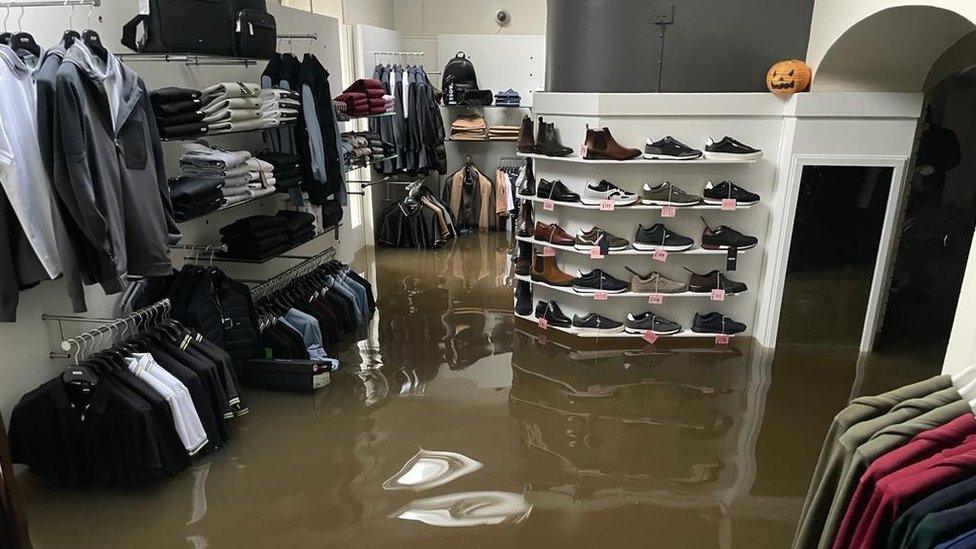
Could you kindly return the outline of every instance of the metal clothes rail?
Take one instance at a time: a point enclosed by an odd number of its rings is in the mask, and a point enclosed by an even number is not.
[[[59,335],[62,340],[60,344],[62,351],[51,351],[50,358],[69,358],[73,356],[78,357],[90,345],[92,349],[107,334],[111,334],[114,339],[116,330],[131,326],[133,330],[148,326],[151,321],[156,322],[168,319],[171,308],[171,301],[167,298],[123,317],[112,319],[87,317],[72,315],[58,315],[42,314],[42,320],[58,322]],[[97,323],[102,324],[94,329],[69,338],[64,338],[62,322]],[[77,352],[73,355],[68,353],[73,347]]]
[[[0,0],[0,8],[39,7],[61,7],[84,6],[90,6],[97,7],[101,6],[101,0]]]
[[[237,279],[241,282],[258,284],[251,289],[251,295],[256,298],[262,297],[279,289],[285,286],[295,279],[305,275],[317,268],[321,265],[335,258],[336,251],[334,247],[330,247],[320,252],[307,258],[300,263],[291,267],[269,279],[265,280],[243,279]]]

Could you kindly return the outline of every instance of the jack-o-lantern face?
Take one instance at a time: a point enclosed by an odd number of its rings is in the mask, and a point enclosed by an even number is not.
[[[767,87],[773,94],[790,94],[802,91],[806,91],[809,86],[811,79],[811,70],[803,61],[794,59],[777,62],[768,70],[766,79]]]

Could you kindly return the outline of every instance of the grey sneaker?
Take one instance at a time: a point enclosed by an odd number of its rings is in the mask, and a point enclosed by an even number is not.
[[[646,312],[635,315],[629,313],[624,328],[627,333],[636,334],[642,334],[649,330],[658,335],[672,335],[681,332],[682,328],[681,325],[651,312]]]
[[[683,293],[688,291],[688,285],[682,282],[669,278],[658,272],[653,271],[644,276],[629,267],[624,268],[632,274],[631,281],[631,291],[635,293],[651,293],[670,294]]]
[[[666,181],[659,185],[653,187],[648,183],[644,184],[641,195],[641,203],[645,205],[678,206],[692,206],[701,203],[701,197],[687,193],[681,189]]]
[[[598,227],[594,227],[587,231],[580,230],[576,233],[574,247],[581,250],[588,250],[599,245],[599,240],[601,237],[607,239],[610,251],[618,251],[627,249],[630,245],[629,241],[612,234]]]

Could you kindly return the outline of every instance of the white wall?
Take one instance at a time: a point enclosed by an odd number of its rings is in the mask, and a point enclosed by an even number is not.
[[[310,6],[313,13],[329,16],[339,19],[340,23],[346,25],[365,24],[392,29],[394,25],[394,0],[283,0],[283,5],[310,12]]]
[[[39,287],[22,292],[17,324],[0,324],[0,409],[6,418],[21,395],[54,376],[64,368],[64,361],[52,361],[47,354],[61,341],[52,324],[41,321],[41,313],[70,314],[70,306],[62,280],[43,282]],[[188,67],[178,63],[154,63],[130,60],[128,64],[144,79],[149,89],[170,85],[199,88],[220,81],[258,81],[263,64],[244,69],[240,66],[206,66]],[[339,25],[335,18],[308,14],[269,2],[269,9],[276,17],[280,33],[319,33],[319,41],[313,44],[294,42],[296,53],[309,49],[314,52],[326,68],[335,74],[331,81],[334,89],[341,88],[339,49]],[[275,211],[278,205],[273,198],[183,224],[184,242],[211,243],[219,241],[217,229],[239,217]],[[42,46],[51,46],[58,41],[67,25],[71,8],[30,8],[25,11],[22,25]],[[124,50],[120,43],[121,25],[135,14],[137,3],[108,0],[94,14],[91,27],[98,31],[107,47],[116,53]],[[349,262],[362,246],[362,231],[351,230],[348,209],[339,245],[329,236],[324,236],[296,250],[296,254],[312,254],[331,245],[336,245],[340,258]],[[295,262],[287,260],[273,260],[264,265],[257,266],[223,263],[218,265],[232,276],[261,279],[272,276]],[[116,297],[106,297],[98,286],[87,288],[89,314],[93,317],[111,317]],[[262,140],[256,133],[238,136],[210,137],[212,143],[225,148],[259,148]],[[163,146],[167,168],[173,174],[180,153],[179,142],[166,142]],[[75,8],[72,26],[79,30],[87,27],[88,8]],[[92,325],[65,324],[65,337],[88,328]],[[9,23],[16,26],[20,11],[13,9]],[[358,207],[357,197],[350,197],[352,207]],[[182,255],[176,253],[177,266]]]
[[[545,34],[546,28],[547,0],[395,0],[395,28],[406,37],[433,37],[439,34],[492,34],[498,32],[513,34]],[[494,14],[500,9],[506,9],[511,17],[508,25],[500,29],[494,22]]]

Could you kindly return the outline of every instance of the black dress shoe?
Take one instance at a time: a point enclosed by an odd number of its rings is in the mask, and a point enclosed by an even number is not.
[[[536,193],[536,181],[534,175],[531,158],[527,159],[525,180],[519,190],[519,195],[524,196],[534,196]]]
[[[515,311],[518,315],[527,316],[532,312],[532,294],[529,282],[522,280],[518,280],[515,295]]]
[[[572,323],[571,319],[563,313],[555,301],[539,301],[535,310],[535,316],[538,318],[546,318],[549,324],[554,327],[567,328],[571,327]]]
[[[537,189],[536,196],[545,199],[550,199],[554,202],[563,202],[574,203],[580,201],[580,195],[570,190],[559,180],[552,181],[540,179]]]
[[[536,140],[535,147],[536,153],[548,156],[562,157],[571,155],[574,152],[572,148],[562,145],[558,137],[554,124],[543,122],[543,118],[539,117],[538,135]]]

